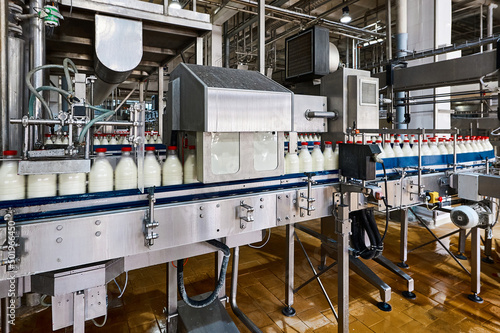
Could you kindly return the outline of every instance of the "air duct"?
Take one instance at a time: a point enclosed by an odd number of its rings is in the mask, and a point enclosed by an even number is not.
[[[100,15],[95,15],[95,56],[94,67],[95,73],[98,79],[94,86],[94,105],[101,104],[119,84],[126,80],[134,69],[138,66],[142,58],[143,52],[142,29],[142,22]]]

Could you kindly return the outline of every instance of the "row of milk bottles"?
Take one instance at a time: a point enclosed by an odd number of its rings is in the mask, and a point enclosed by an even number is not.
[[[378,156],[382,158],[403,157],[418,156],[418,142],[412,135],[412,140],[404,139],[401,146],[401,140],[397,139],[391,140],[386,140],[382,146],[382,140],[378,139],[374,142],[380,146],[382,153]],[[454,138],[444,138],[430,137],[427,139],[423,139],[421,143],[421,156],[440,155],[454,154]],[[488,151],[493,150],[493,146],[490,144],[489,137],[465,137],[465,140],[459,135],[455,148],[457,154]],[[373,141],[367,141],[367,144],[373,143]],[[361,144],[361,141],[356,142]]]
[[[129,134],[94,134],[94,138],[93,145],[127,145],[131,144],[129,141]],[[163,144],[162,140],[160,136],[157,132],[145,132],[145,144]]]
[[[45,133],[45,138],[44,145],[68,145],[69,143],[69,138],[67,134],[65,133],[62,135],[54,135],[47,133],[46,135]]]
[[[335,150],[332,149],[332,142],[328,141],[325,141],[325,146],[323,151],[321,151],[321,142],[315,141],[313,151],[309,153],[308,142],[302,142],[299,154],[289,151],[285,157],[285,174],[290,174],[304,172],[312,172],[338,169],[339,161],[339,146],[338,144],[343,142],[338,140]]]
[[[87,174],[83,173],[61,174],[30,175],[26,177],[18,174],[18,162],[14,159],[18,151],[4,151],[4,160],[0,168],[0,201],[7,200],[16,200],[28,198],[49,197],[59,195],[70,195],[86,193],[87,181]],[[192,183],[197,182],[195,146],[190,146],[183,166],[177,155],[177,147],[169,145],[167,157],[162,167],[156,157],[154,147],[146,147],[146,152],[144,160],[144,187],[162,186]],[[106,148],[96,148],[97,156],[88,175],[88,193],[118,190],[137,189],[137,166],[131,155],[132,147],[123,147],[122,155],[114,171],[106,156]]]

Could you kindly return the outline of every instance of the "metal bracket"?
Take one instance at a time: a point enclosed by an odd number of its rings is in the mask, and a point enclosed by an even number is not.
[[[154,205],[156,201],[154,194],[154,187],[151,188],[149,188],[149,192],[148,196],[149,202],[149,210],[148,210],[144,220],[144,228],[145,246],[149,247],[154,245],[154,239],[157,239],[159,237],[158,233],[155,233],[154,230],[160,224],[154,220]]]
[[[315,207],[311,204],[316,201],[316,199],[312,197],[312,185],[317,183],[311,177],[315,174],[313,173],[306,173],[306,174],[308,178],[303,180],[308,183],[307,192],[307,197],[302,193],[300,193],[300,198],[306,199],[307,205],[308,206],[304,207],[300,206],[300,216],[303,217],[305,216],[303,210],[307,211],[307,215],[310,216],[312,211],[315,211]]]
[[[249,223],[254,221],[254,217],[253,215],[254,211],[253,207],[244,203],[244,201],[240,201],[240,226],[241,230],[246,228],[246,223]]]
[[[17,254],[17,248],[20,246],[19,241],[19,235],[17,229],[15,225],[14,216],[15,211],[11,208],[8,208],[4,217],[5,222],[6,220],[6,238],[4,243],[0,249],[5,252],[7,252],[7,258],[0,261],[0,266],[6,266],[6,271],[13,271],[17,270],[16,264],[20,263],[20,259]]]

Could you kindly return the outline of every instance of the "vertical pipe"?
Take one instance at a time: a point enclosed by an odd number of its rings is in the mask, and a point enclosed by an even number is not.
[[[281,311],[287,316],[291,316],[295,315],[295,311],[292,307],[294,300],[294,236],[294,231],[295,229],[294,224],[288,224],[286,227],[286,239],[287,243],[286,256],[286,266],[285,289],[285,303],[286,307]]]
[[[352,67],[355,69],[357,69],[357,55],[356,44],[356,40],[354,39],[352,39]]]
[[[344,203],[338,207],[338,217],[335,222],[337,233],[337,240],[338,284],[338,332],[349,332],[349,249],[349,240],[351,228],[351,221],[349,218],[349,205]],[[346,198],[350,198],[350,193],[342,193]]]
[[[258,51],[259,56],[258,57],[258,67],[261,74],[265,74],[265,0],[259,0],[259,8],[258,17],[259,21],[258,28],[259,33],[258,40],[259,44]]]
[[[24,87],[24,57],[23,53],[24,49],[24,40],[20,37],[10,35],[8,38],[8,81],[7,85],[8,93],[8,105],[7,118],[22,118]],[[20,125],[10,126],[7,120],[7,132],[2,132],[3,138],[7,138],[8,134],[8,139],[5,145],[8,149],[20,151],[22,148],[22,144],[20,138],[20,134],[22,130]],[[4,131],[3,126],[1,131]]]
[[[223,26],[224,32],[224,66],[225,68],[229,68],[229,47],[228,28],[228,24],[226,21]]]
[[[406,51],[408,47],[407,18],[407,0],[397,0],[397,17],[396,28],[397,32],[396,37],[396,55],[398,58],[406,55]],[[396,106],[396,129],[405,129],[408,127],[407,124],[401,124],[405,119],[405,106]],[[396,95],[396,99],[400,100],[405,98],[405,92],[397,92]]]
[[[163,128],[163,117],[164,103],[163,99],[164,85],[164,70],[163,66],[159,66],[158,73],[158,129],[159,135],[161,135],[164,139]]]
[[[8,58],[7,54],[8,50],[8,0],[0,0],[0,74],[0,132],[0,142],[2,151],[8,149],[9,127],[9,122],[8,107],[9,103],[8,98],[8,76],[4,74],[8,72]]]
[[[387,18],[386,19],[386,35],[387,55],[387,60],[391,60],[392,58],[392,30],[391,23],[392,19],[391,8],[391,0],[387,0],[386,5]]]
[[[203,37],[198,37],[197,36],[195,45],[196,55],[196,64],[201,65],[203,65]]]
[[[497,8],[498,6],[495,4],[491,3],[488,5],[487,18],[487,36],[490,37],[493,35],[493,10]],[[487,50],[492,50],[493,48],[493,44],[491,43],[489,44],[487,44]]]
[[[471,290],[475,296],[480,293],[480,262],[481,264],[480,255],[480,241],[481,243],[480,231],[478,227],[474,227],[471,231]]]
[[[349,63],[350,65],[349,58],[350,58],[349,51],[350,46],[349,43],[349,38],[346,38],[346,57],[345,61],[346,63],[346,67],[349,68]]]
[[[10,328],[8,315],[9,309],[9,299],[10,298],[6,297],[1,299],[1,324],[2,328],[1,332],[4,333],[8,333],[10,332]]]
[[[483,6],[481,3],[480,7],[479,16],[479,38],[482,39],[483,37]],[[482,54],[483,50],[483,45],[480,45],[480,51]]]
[[[30,54],[31,58],[31,69],[41,66],[45,64],[45,29],[44,22],[37,17],[31,18],[31,26],[30,30],[31,34],[31,50]],[[34,88],[44,85],[44,71],[40,70],[33,74],[33,84]],[[42,106],[39,100],[37,99],[34,106],[34,118],[42,119]],[[35,126],[31,140],[35,145],[40,142],[41,136],[39,132],[40,127]],[[30,0],[30,8],[44,8],[45,0]]]

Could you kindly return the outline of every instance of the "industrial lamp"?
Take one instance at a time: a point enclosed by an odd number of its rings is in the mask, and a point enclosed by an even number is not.
[[[346,6],[342,9],[343,13],[340,19],[340,22],[343,23],[347,24],[347,23],[351,22],[352,19],[349,13],[349,8],[350,7]]]
[[[179,1],[180,0],[170,0],[170,3],[168,7],[174,9],[181,9],[181,5]]]

